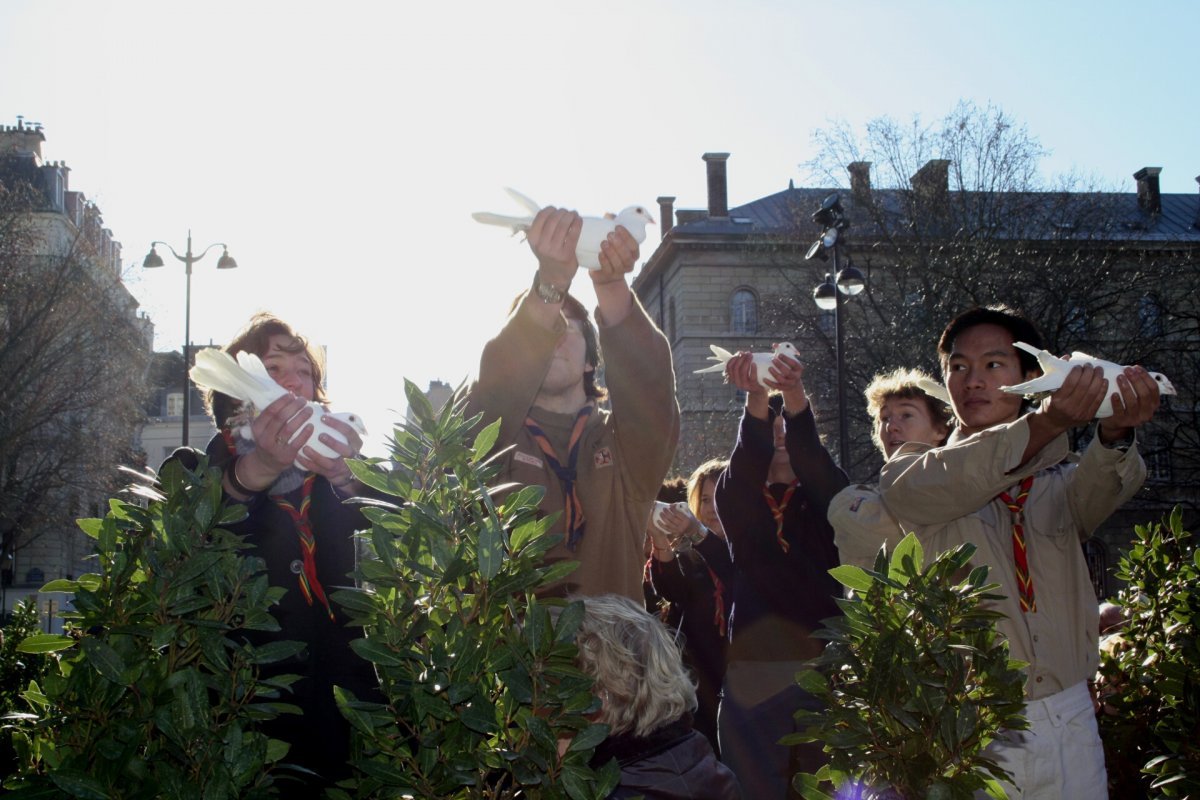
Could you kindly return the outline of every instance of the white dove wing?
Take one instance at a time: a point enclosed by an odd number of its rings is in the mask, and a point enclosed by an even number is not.
[[[265,384],[258,375],[252,373],[227,353],[214,349],[205,349],[196,353],[196,362],[189,372],[190,377],[200,387],[213,390],[250,404],[260,410],[287,391],[269,378]],[[250,355],[264,375],[265,370],[256,356]]]

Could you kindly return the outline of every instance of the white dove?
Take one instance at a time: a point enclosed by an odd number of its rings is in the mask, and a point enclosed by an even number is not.
[[[1041,376],[1017,385],[999,387],[1005,392],[1023,395],[1031,399],[1038,399],[1061,387],[1069,371],[1075,366],[1090,365],[1102,367],[1109,389],[1096,415],[1097,419],[1113,416],[1112,395],[1116,390],[1116,378],[1125,370],[1123,366],[1079,352],[1073,352],[1069,359],[1058,358],[1045,350],[1036,348],[1024,342],[1014,342],[1014,346],[1035,356],[1043,373]],[[1150,371],[1149,376],[1158,384],[1160,395],[1173,395],[1178,394],[1166,375]]]
[[[590,270],[600,269],[599,258],[601,244],[619,225],[625,227],[639,244],[645,240],[647,224],[657,224],[643,206],[629,206],[614,217],[610,214],[603,217],[582,217],[582,228],[576,250],[576,256],[580,265]],[[505,188],[509,195],[528,210],[529,214],[521,217],[507,216],[486,212],[474,212],[471,217],[481,223],[511,228],[514,233],[528,231],[540,209],[537,203],[514,189]]]
[[[772,378],[768,370],[776,355],[782,354],[799,361],[799,351],[789,342],[777,343],[771,353],[752,353],[758,381],[764,388],[769,388],[765,381]],[[726,364],[735,354],[717,345],[709,345],[713,355],[707,359],[718,363],[702,369],[694,370],[695,374],[719,372],[723,372]]]
[[[276,383],[257,356],[244,351],[238,352],[236,360],[223,350],[211,349],[199,350],[189,374],[193,382],[198,386],[220,392],[250,405],[249,413],[254,416],[280,397],[288,394],[288,390]],[[320,440],[319,436],[324,433],[343,443],[347,443],[346,436],[321,420],[327,414],[351,426],[362,437],[366,436],[365,424],[357,414],[343,412],[330,414],[322,405],[310,400],[307,405],[313,412],[306,423],[292,437],[299,436],[310,423],[314,430],[305,445],[322,456],[331,458],[339,456],[331,447]],[[238,432],[246,438],[252,438],[248,425]],[[305,469],[298,460],[293,464],[300,469]]]

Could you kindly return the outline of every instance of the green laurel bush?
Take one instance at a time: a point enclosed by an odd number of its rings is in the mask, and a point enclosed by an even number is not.
[[[357,478],[380,493],[397,499],[364,507],[372,528],[358,535],[368,554],[360,560],[355,587],[336,591],[332,597],[365,632],[353,649],[376,666],[384,701],[371,703],[340,690],[339,705],[353,728],[363,756],[353,761],[355,776],[332,793],[337,797],[508,798],[592,800],[605,797],[620,779],[614,762],[596,774],[587,766],[595,747],[607,734],[607,726],[589,722],[586,715],[598,709],[589,678],[575,666],[574,636],[583,616],[582,604],[538,599],[534,592],[571,572],[577,562],[546,563],[544,556],[558,538],[547,533],[554,519],[536,516],[543,488],[496,484],[499,454],[491,454],[499,432],[499,421],[473,435],[480,418],[465,420],[462,393],[437,413],[414,383],[405,382],[411,421],[395,427],[388,464],[352,463]],[[560,740],[570,744],[559,754]]]
[[[967,543],[936,557],[927,567],[918,538],[909,533],[889,556],[882,548],[871,571],[844,564],[829,572],[855,594],[838,602],[845,615],[825,620],[826,627],[815,635],[828,641],[823,653],[796,677],[800,686],[822,700],[827,710],[796,714],[810,724],[805,732],[785,737],[783,743],[820,742],[830,761],[815,774],[799,773],[792,784],[808,800],[839,798],[970,799],[978,789],[1003,799],[1000,779],[1009,777],[984,751],[1000,729],[1020,730],[1029,727],[1023,715],[1024,663],[1009,659],[1008,644],[996,633],[995,622],[1002,615],[988,607],[997,584],[986,584],[987,566],[977,566],[962,578],[976,547]]]
[[[14,798],[68,797],[94,799],[174,798],[204,800],[265,797],[274,794],[272,770],[286,754],[287,745],[256,731],[256,724],[297,708],[279,701],[296,676],[259,680],[259,667],[297,654],[302,643],[278,640],[259,647],[246,642],[255,632],[280,630],[269,609],[284,590],[268,586],[262,559],[243,555],[246,543],[223,527],[244,517],[244,506],[222,506],[221,472],[202,461],[194,472],[173,461],[163,467],[160,492],[141,485],[145,506],[114,499],[105,518],[79,520],[80,528],[95,540],[97,571],[73,580],[53,580],[40,591],[73,593],[73,611],[66,614],[66,635],[32,634],[17,648],[26,655],[55,654],[56,660],[42,682],[30,681],[21,694],[30,711],[6,717],[21,764],[4,784]]]
[[[1177,506],[1159,523],[1135,526],[1133,546],[1122,554],[1116,574],[1126,585],[1117,598],[1130,621],[1102,651],[1100,692],[1103,710],[1099,718],[1112,797],[1200,798],[1200,548],[1190,532],[1184,529],[1181,508]]]

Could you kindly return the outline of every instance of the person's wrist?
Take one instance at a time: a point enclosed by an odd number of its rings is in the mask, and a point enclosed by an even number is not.
[[[240,479],[238,473],[238,466],[242,460],[242,456],[235,456],[230,462],[226,470],[226,476],[230,486],[237,494],[249,497],[259,493],[261,490],[252,489],[244,484]]]

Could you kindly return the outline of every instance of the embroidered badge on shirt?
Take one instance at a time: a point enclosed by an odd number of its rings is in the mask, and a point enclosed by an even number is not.
[[[515,451],[513,457],[515,461],[541,469],[543,466],[543,461],[535,456],[518,451]]]
[[[857,513],[864,499],[862,496],[854,498],[848,510],[852,513]]]
[[[608,447],[603,447],[596,450],[594,454],[594,466],[597,468],[608,467],[612,466],[613,458],[611,451]]]

